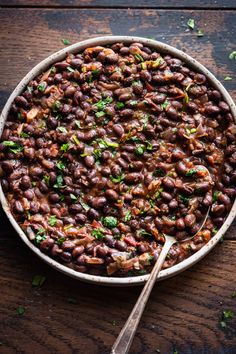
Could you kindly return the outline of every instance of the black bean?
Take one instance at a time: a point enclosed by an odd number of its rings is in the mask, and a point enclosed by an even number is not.
[[[105,194],[108,199],[112,201],[117,201],[119,198],[119,196],[117,192],[112,189],[107,189],[109,190],[106,190]]]
[[[186,214],[184,221],[186,226],[189,227],[193,227],[194,223],[195,225],[196,219],[196,218],[194,214],[188,214],[187,216]]]
[[[116,248],[120,251],[123,252],[127,250],[127,245],[124,241],[118,240],[116,241],[115,242],[115,246],[114,244],[115,248]]]
[[[14,206],[14,211],[18,214],[22,214],[24,213],[24,209],[20,201],[15,201]]]
[[[92,199],[92,204],[93,208],[98,209],[102,208],[106,205],[107,201],[105,197],[96,197]]]
[[[142,175],[139,173],[138,173],[132,172],[134,173],[129,173],[125,175],[125,182],[132,184],[135,183],[135,184],[141,182],[142,178]]]
[[[19,186],[20,184],[20,188],[24,191],[30,188],[31,187],[31,183],[30,178],[29,176],[23,176],[21,180]]]
[[[217,216],[222,216],[225,212],[225,208],[224,204],[214,204],[211,209],[211,211],[213,215],[219,217]]]
[[[86,215],[85,215],[81,213],[78,214],[77,213],[75,219],[78,223],[83,224],[87,221],[87,219]]]
[[[82,245],[78,246],[77,246],[73,249],[72,254],[73,257],[76,258],[84,252],[84,246]]]
[[[88,168],[92,168],[94,165],[95,161],[93,156],[85,156],[84,160],[85,164]]]
[[[174,181],[173,179],[169,177],[165,177],[162,181],[162,183],[165,189],[167,189],[167,190],[171,191],[173,190],[175,186]]]

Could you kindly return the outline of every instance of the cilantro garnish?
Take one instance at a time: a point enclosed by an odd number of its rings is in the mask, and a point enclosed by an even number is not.
[[[96,103],[96,106],[99,111],[104,111],[105,108],[107,104],[111,103],[113,101],[112,97],[107,97],[103,100],[101,100]]]
[[[97,239],[98,240],[100,240],[104,238],[105,234],[105,230],[101,228],[96,228],[98,229],[93,229],[91,233],[91,235]]]
[[[108,228],[111,229],[115,228],[117,226],[118,222],[117,218],[112,216],[107,216],[103,218],[102,221],[103,225]]]
[[[195,26],[195,22],[194,19],[190,18],[187,22],[188,27],[193,30]]]
[[[57,130],[63,133],[67,133],[67,129],[65,127],[61,126],[57,127]]]
[[[59,237],[56,241],[56,242],[58,245],[62,245],[63,243],[66,239],[65,237]]]
[[[46,230],[42,227],[40,227],[40,228],[36,234],[35,237],[35,243],[38,245],[43,241],[46,239],[46,233],[45,235]]]
[[[105,115],[106,113],[103,111],[99,111],[95,113],[95,115],[98,119],[99,118]]]
[[[66,144],[61,145],[60,150],[66,152],[69,150],[70,146],[70,144],[68,143],[64,143]]]
[[[11,141],[3,141],[3,145],[9,148],[9,152],[10,151],[15,154],[21,152],[24,148],[23,146],[15,142]]]
[[[16,311],[18,315],[23,315],[25,312],[25,307],[21,306],[17,307]]]
[[[79,201],[81,205],[85,210],[86,211],[87,211],[91,208],[81,199],[83,198],[80,198]]]
[[[70,196],[71,200],[75,202],[76,202],[78,198],[73,194],[71,192]]]
[[[218,191],[214,191],[213,196],[213,202],[216,202],[218,198],[220,192]]]
[[[115,177],[111,176],[110,175],[110,180],[114,183],[119,183],[123,181],[125,176],[126,175],[122,174],[120,175]]]
[[[41,275],[35,275],[32,280],[32,286],[34,287],[38,287],[42,286],[46,279],[46,277]]]
[[[56,179],[56,182],[53,187],[55,188],[59,188],[63,187],[63,176],[62,175],[58,175]]]
[[[51,215],[48,220],[48,224],[51,226],[55,226],[57,222],[57,219],[55,215]]]
[[[64,170],[66,166],[62,161],[58,161],[56,164],[56,167],[61,170]]]
[[[142,62],[144,61],[143,57],[141,55],[137,53],[133,56],[137,57],[135,58]]]
[[[125,107],[125,104],[122,102],[117,102],[116,107],[118,110],[119,110]]]
[[[190,169],[186,172],[186,176],[189,177],[194,176],[197,172],[197,170],[195,169]]]
[[[203,37],[204,35],[204,31],[202,29],[198,29],[197,32],[197,37]]]
[[[61,40],[64,45],[70,45],[71,44],[69,40],[67,39],[63,39]]]
[[[145,147],[141,145],[139,146],[137,146],[136,150],[135,148],[135,153],[140,156],[144,154],[145,150]]]
[[[236,51],[232,51],[229,55],[229,59],[232,60],[234,59],[235,61],[236,57]]]
[[[44,82],[40,83],[37,87],[38,91],[43,92],[44,92],[46,87],[46,83]]]
[[[124,217],[124,221],[126,222],[131,220],[132,216],[131,211],[130,210],[126,212]]]
[[[189,203],[189,198],[183,195],[179,194],[179,198],[182,203],[187,204]]]
[[[160,168],[157,168],[153,173],[154,176],[157,176],[162,177],[166,175],[164,174],[166,174],[164,170]]]

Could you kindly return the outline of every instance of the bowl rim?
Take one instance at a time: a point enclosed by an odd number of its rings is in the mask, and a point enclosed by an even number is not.
[[[9,112],[10,107],[16,96],[20,94],[25,88],[30,80],[34,79],[38,75],[49,68],[52,64],[65,58],[67,54],[81,51],[90,46],[105,45],[120,42],[127,43],[138,42],[156,49],[162,53],[170,54],[182,60],[189,66],[206,76],[211,85],[220,91],[224,99],[230,107],[232,115],[236,121],[236,107],[231,97],[224,87],[208,69],[186,53],[174,47],[159,41],[142,37],[132,36],[103,36],[81,41],[66,47],[52,54],[32,68],[19,83],[9,97],[4,107],[0,116],[0,137]],[[0,199],[3,208],[10,222],[22,240],[35,254],[52,267],[60,272],[73,278],[79,280],[95,284],[111,286],[128,286],[141,285],[147,281],[149,274],[129,277],[113,277],[92,275],[76,271],[60,263],[42,252],[30,241],[13,216],[0,184]],[[236,199],[224,223],[215,235],[198,251],[186,259],[170,268],[165,269],[160,272],[157,280],[162,280],[175,275],[185,270],[200,260],[213,249],[213,247],[217,244],[233,221],[236,214]]]

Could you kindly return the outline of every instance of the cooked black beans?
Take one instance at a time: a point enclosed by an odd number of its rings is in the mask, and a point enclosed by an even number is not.
[[[180,241],[196,234],[207,209],[211,207],[206,226],[191,241],[193,252],[203,246],[223,223],[232,205],[236,192],[236,127],[228,104],[222,100],[221,94],[210,86],[205,75],[192,71],[180,60],[160,53],[139,43],[133,43],[127,46],[122,43],[116,43],[109,47],[88,48],[78,54],[70,54],[62,61],[57,63],[46,73],[40,75],[30,82],[27,89],[15,99],[1,138],[0,147],[0,169],[1,183],[13,214],[32,242],[48,254],[78,271],[96,274],[126,276],[128,271],[137,274],[141,271],[149,271],[163,243],[163,233],[175,236]],[[174,264],[190,255],[188,248],[177,245],[171,250]],[[198,169],[195,165],[206,165],[210,171],[212,182]]]

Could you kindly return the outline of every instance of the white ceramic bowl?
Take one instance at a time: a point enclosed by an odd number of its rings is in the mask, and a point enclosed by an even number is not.
[[[81,51],[87,47],[111,44],[117,42],[129,43],[132,42],[139,42],[156,49],[161,52],[168,53],[182,60],[195,70],[205,75],[214,88],[220,91],[224,99],[228,104],[235,119],[236,119],[236,106],[228,93],[221,83],[202,65],[190,56],[175,48],[164,43],[149,39],[139,37],[123,36],[109,36],[105,37],[100,37],[83,41],[67,47],[53,54],[38,64],[25,76],[12,93],[7,102],[0,116],[0,136],[11,105],[16,96],[20,94],[25,88],[30,80],[34,78],[49,67],[54,63],[63,59],[68,52],[73,53]],[[84,281],[101,285],[116,286],[127,286],[143,284],[147,280],[148,275],[121,278],[117,277],[112,277],[98,276],[81,273],[73,270],[61,264],[43,253],[29,240],[16,221],[10,211],[8,204],[0,186],[0,199],[4,210],[11,223],[21,238],[32,251],[44,261],[57,270],[73,278]],[[168,269],[162,270],[159,274],[158,280],[164,279],[177,274],[190,267],[201,259],[217,244],[232,222],[236,213],[236,200],[231,210],[224,223],[215,236],[204,246],[197,252],[188,258]]]

